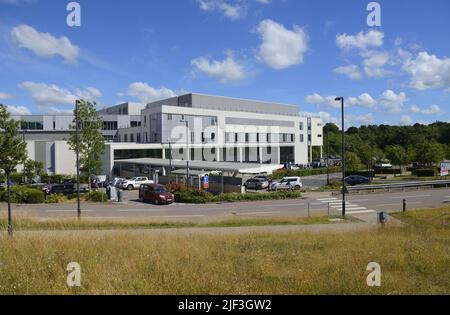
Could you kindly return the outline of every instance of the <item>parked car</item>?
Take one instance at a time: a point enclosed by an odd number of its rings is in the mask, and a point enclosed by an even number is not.
[[[261,179],[265,181],[269,181],[269,177],[266,175],[259,175],[252,177],[256,179]]]
[[[124,180],[125,180],[125,178],[119,177],[116,177],[112,178],[109,182],[109,186],[117,187],[118,188],[121,181]]]
[[[277,182],[272,182],[270,186],[270,190],[276,190],[274,191],[281,190],[290,190],[288,189],[296,190],[300,190],[303,186],[302,182],[300,177],[284,177],[281,181]]]
[[[353,186],[353,185],[364,184],[368,184],[370,183],[370,179],[366,177],[358,175],[352,175],[345,178],[345,180],[346,184]]]
[[[169,204],[173,203],[175,199],[173,194],[168,191],[164,186],[156,184],[142,184],[139,189],[139,197],[140,201],[145,202],[149,201],[154,203],[155,205],[164,204]]]
[[[152,184],[155,182],[152,180],[150,180],[146,177],[135,177],[128,180],[121,181],[121,186],[120,188],[131,190],[138,188],[142,185],[145,184]]]
[[[43,188],[44,193],[48,195],[57,194],[61,194],[68,195],[73,194],[77,192],[76,185],[74,184],[56,184],[52,185],[49,185]],[[83,186],[80,186],[80,193],[85,193],[89,191],[87,187]]]
[[[269,185],[269,182],[266,180],[262,178],[254,178],[247,180],[244,184],[245,188],[248,189],[253,189],[258,190],[263,189],[267,189]]]

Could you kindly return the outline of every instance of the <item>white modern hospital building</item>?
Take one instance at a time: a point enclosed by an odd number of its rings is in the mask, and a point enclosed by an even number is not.
[[[153,169],[164,172],[169,164],[174,168],[185,168],[185,162],[188,157],[191,169],[206,170],[225,170],[236,173],[248,171],[254,173],[269,173],[284,164],[306,164],[312,162],[312,147],[319,147],[322,154],[323,139],[322,134],[322,120],[318,117],[300,115],[298,106],[199,94],[188,94],[147,104],[125,103],[98,111],[103,120],[102,132],[105,138],[106,146],[102,161],[103,173],[111,176],[127,174],[135,175],[150,174]],[[72,116],[49,115],[12,116],[23,121],[22,126],[23,134],[28,143],[29,156],[44,163],[48,173],[71,174],[75,173],[75,160],[73,151],[69,150],[66,141],[71,131]]]

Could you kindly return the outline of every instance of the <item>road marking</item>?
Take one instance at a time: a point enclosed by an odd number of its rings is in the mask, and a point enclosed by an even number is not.
[[[374,213],[377,211],[373,210],[363,210],[361,211],[349,211],[345,213],[350,214],[359,214],[370,213]]]
[[[417,198],[430,197],[433,195],[414,195],[416,196],[412,196],[404,197],[403,196],[397,197],[390,197],[390,199],[404,199]]]
[[[250,215],[267,214],[278,214],[281,212],[279,211],[273,211],[271,212],[247,212],[237,213],[237,215]]]
[[[353,200],[350,200],[350,202],[359,202],[370,201],[370,199],[357,199]]]
[[[317,198],[316,200],[324,202],[328,201],[337,200],[337,198]]]
[[[45,212],[51,212],[49,213],[56,212],[76,212],[76,210],[45,210]],[[95,212],[92,210],[83,210],[80,212]]]
[[[174,218],[191,217],[203,217],[206,215],[174,215],[172,216],[148,216],[151,218]]]
[[[359,207],[347,208],[346,206],[346,210],[352,211],[355,210],[365,210],[368,208],[364,207]],[[338,208],[335,210],[339,211],[342,211],[342,208]]]

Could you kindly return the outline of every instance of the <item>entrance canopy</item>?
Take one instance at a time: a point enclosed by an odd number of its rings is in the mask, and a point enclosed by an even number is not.
[[[261,174],[265,173],[270,174],[274,171],[283,167],[283,165],[275,164],[242,163],[230,162],[218,162],[196,161],[189,161],[189,169],[194,169],[208,171],[215,171],[230,172],[244,174]],[[136,159],[132,159],[114,160],[115,164],[125,163],[130,164],[163,167],[169,167],[170,165],[175,168],[186,169],[186,162],[185,160],[146,158],[140,158]]]

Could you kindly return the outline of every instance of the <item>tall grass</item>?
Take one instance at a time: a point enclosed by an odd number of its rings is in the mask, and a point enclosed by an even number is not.
[[[285,234],[207,235],[151,235],[140,232],[129,233],[122,231],[112,235],[101,236],[93,231],[81,231],[77,236],[19,233],[12,238],[5,236],[0,237],[0,294],[7,294],[450,294],[450,232],[448,228],[422,227],[390,228],[354,233],[320,234],[296,233]],[[82,288],[69,288],[66,284],[67,264],[73,261],[78,262],[82,269]],[[368,287],[366,283],[366,267],[369,262],[378,262],[382,269],[382,287]]]

